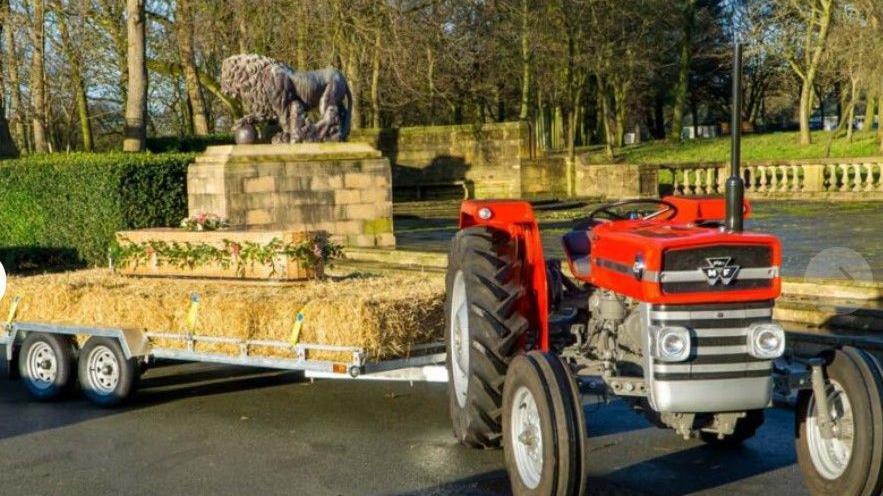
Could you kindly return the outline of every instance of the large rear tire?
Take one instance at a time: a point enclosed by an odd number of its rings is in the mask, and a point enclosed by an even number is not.
[[[585,418],[576,384],[566,365],[555,355],[534,351],[514,359],[507,374],[504,391],[503,416],[503,436],[505,459],[513,493],[517,496],[555,495],[560,496],[582,495],[586,493],[587,473],[587,439]]]
[[[524,293],[519,278],[520,265],[517,254],[517,246],[506,232],[481,226],[460,230],[452,241],[446,280],[446,339],[449,403],[454,435],[464,445],[476,448],[498,447],[500,443],[503,387],[506,371],[513,357],[518,351],[519,340],[528,328],[528,320],[518,312],[518,302]]]
[[[817,401],[811,391],[802,391],[799,397],[796,414],[797,430],[796,447],[798,462],[809,490],[813,495],[843,494],[872,496],[878,495],[883,487],[883,403],[883,377],[880,364],[873,356],[861,350],[847,347],[834,353],[833,358],[826,367],[828,404],[836,424],[834,436],[826,439],[822,434],[817,417]]]

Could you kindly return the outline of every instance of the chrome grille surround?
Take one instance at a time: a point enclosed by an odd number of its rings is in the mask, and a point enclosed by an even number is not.
[[[769,322],[772,317],[772,300],[746,303],[698,305],[641,305],[642,319],[646,327],[646,350],[650,350],[650,336],[652,328],[666,326],[680,326],[690,330],[692,353],[687,361],[675,363],[663,363],[654,360],[649,353],[645,353],[645,379],[648,386],[650,404],[656,410],[662,412],[710,412],[741,411],[767,407],[770,401],[772,390],[772,361],[759,359],[748,354],[748,341],[749,325],[758,322]]]

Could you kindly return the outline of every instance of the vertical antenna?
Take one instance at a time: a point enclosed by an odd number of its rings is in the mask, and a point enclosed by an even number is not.
[[[743,232],[743,211],[744,185],[740,173],[741,151],[741,110],[742,104],[741,100],[742,52],[742,44],[737,38],[734,44],[734,56],[732,80],[732,103],[731,128],[731,165],[730,176],[725,183],[726,193],[726,229],[735,232]]]

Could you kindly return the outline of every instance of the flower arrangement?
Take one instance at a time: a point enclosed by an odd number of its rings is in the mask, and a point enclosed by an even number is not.
[[[201,213],[194,217],[189,217],[182,220],[180,226],[182,228],[189,231],[212,231],[223,230],[229,228],[229,222],[226,220],[214,214],[206,213]]]

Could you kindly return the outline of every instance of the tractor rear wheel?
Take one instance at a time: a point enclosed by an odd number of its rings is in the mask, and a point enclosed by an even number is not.
[[[516,243],[506,232],[482,226],[475,226],[458,231],[452,242],[446,279],[446,339],[449,403],[454,435],[464,445],[476,448],[499,447],[501,432],[501,407],[505,374],[511,360],[518,352],[519,340],[528,328],[528,320],[518,312],[518,302],[525,292],[519,280],[520,264],[518,260]]]
[[[825,368],[826,382],[825,387],[832,425],[827,433],[819,418],[818,399],[809,391],[801,391],[796,411],[797,432],[796,445],[798,464],[804,476],[805,483],[813,495],[842,494],[871,496],[880,494],[883,483],[883,375],[879,361],[867,352],[847,347],[834,353],[833,358]]]

